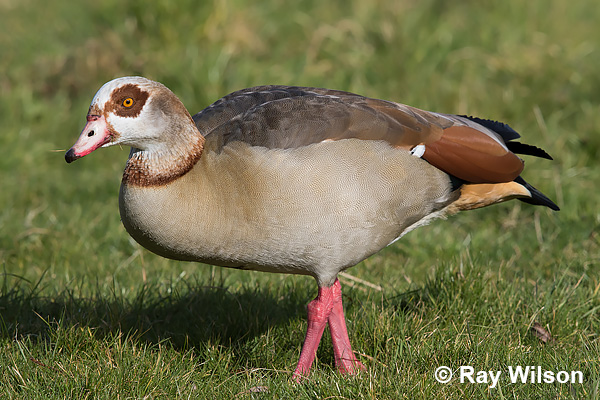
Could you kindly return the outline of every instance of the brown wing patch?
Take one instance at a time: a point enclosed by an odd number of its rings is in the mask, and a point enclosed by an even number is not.
[[[425,144],[425,151],[423,158],[433,165],[448,173],[471,183],[492,183],[509,182],[519,176],[524,166],[523,161],[491,137],[486,134],[468,126],[453,126],[445,129],[440,139],[434,142]]]
[[[139,115],[149,96],[148,92],[141,89],[136,84],[126,84],[116,89],[111,93],[111,97],[108,103],[106,112],[112,111],[117,115],[123,117],[135,118]],[[128,99],[132,99],[130,104]]]
[[[367,98],[364,103],[370,108],[374,110],[380,115],[385,117],[387,131],[385,136],[381,138],[396,147],[404,148],[409,150],[419,144],[438,141],[442,136],[444,127],[451,125],[450,120],[444,120],[437,114],[431,113],[408,106],[385,101]],[[368,132],[361,138],[368,139],[372,139],[372,133]]]

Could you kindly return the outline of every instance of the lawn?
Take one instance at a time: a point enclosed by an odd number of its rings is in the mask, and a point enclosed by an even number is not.
[[[600,155],[600,8],[593,0],[469,1],[275,1],[250,4],[242,0],[129,2],[124,1],[0,1],[0,333],[0,399],[128,399],[223,398],[252,399],[289,398],[331,399],[506,398],[600,398],[600,171],[597,160]],[[530,143],[548,150],[555,161],[527,158],[523,177],[562,207],[560,213],[514,201],[438,221],[413,232],[341,276],[350,340],[368,371],[348,378],[335,372],[330,338],[325,334],[310,381],[297,386],[290,378],[298,358],[306,326],[305,306],[317,293],[313,278],[238,271],[162,259],[138,246],[120,224],[117,199],[119,184],[128,149],[103,149],[69,166],[63,156],[80,133],[93,94],[108,80],[123,75],[143,75],[168,85],[193,114],[233,90],[263,84],[306,85],[346,90],[441,112],[474,115],[508,122]],[[508,367],[537,366],[549,371],[582,371],[583,383],[511,383]],[[459,370],[466,365],[477,371],[502,371],[498,385],[460,381]],[[438,383],[433,372],[446,365],[456,374],[448,384]],[[535,327],[551,339],[534,335]]]

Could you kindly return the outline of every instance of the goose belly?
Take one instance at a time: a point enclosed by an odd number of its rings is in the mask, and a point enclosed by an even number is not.
[[[386,142],[351,139],[317,144],[291,149],[269,149],[238,142],[231,143],[218,152],[206,151],[192,170],[180,178],[164,186],[142,187],[122,185],[119,200],[122,221],[129,234],[143,246],[158,254],[169,258],[264,271],[314,275],[321,282],[329,282],[342,269],[352,266],[394,241],[408,228],[431,215],[441,214],[444,207],[454,200],[448,175],[407,151],[391,147]]]

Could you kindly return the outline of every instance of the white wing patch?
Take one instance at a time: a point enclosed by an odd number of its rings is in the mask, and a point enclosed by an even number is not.
[[[411,155],[421,158],[424,154],[425,152],[425,145],[424,145],[421,144],[416,146],[410,150]]]

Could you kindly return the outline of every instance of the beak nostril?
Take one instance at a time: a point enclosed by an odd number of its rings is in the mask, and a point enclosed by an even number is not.
[[[88,132],[87,136],[90,137],[94,136],[95,133],[94,130],[90,130],[92,131]]]

